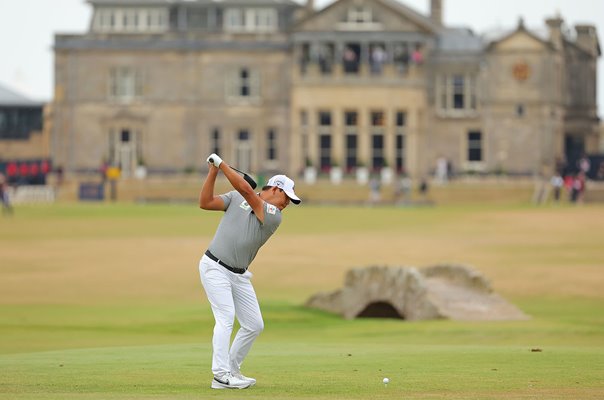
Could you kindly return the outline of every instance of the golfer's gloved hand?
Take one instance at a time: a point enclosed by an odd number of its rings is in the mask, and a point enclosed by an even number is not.
[[[210,164],[213,164],[216,168],[220,168],[219,167],[222,162],[222,161],[221,157],[214,153],[212,153],[207,159],[206,161]]]

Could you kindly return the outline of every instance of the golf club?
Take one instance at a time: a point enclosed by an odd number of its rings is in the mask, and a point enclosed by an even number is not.
[[[230,166],[230,168],[242,174],[244,179],[245,179],[252,188],[253,189],[255,189],[257,187],[257,183],[255,182],[253,178],[246,173],[234,167]],[[209,161],[213,163],[213,159],[211,157]]]

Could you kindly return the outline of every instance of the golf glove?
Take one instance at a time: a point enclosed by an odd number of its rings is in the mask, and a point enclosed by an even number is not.
[[[214,165],[216,168],[220,168],[219,167],[222,162],[222,161],[221,157],[214,153],[213,153],[207,158],[207,162]]]

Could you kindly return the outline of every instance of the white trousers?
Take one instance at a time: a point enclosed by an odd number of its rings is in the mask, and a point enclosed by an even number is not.
[[[248,271],[241,275],[233,273],[205,255],[200,259],[199,268],[201,281],[212,309],[215,320],[213,335],[213,346],[212,369],[215,376],[226,372],[239,373],[240,368],[254,341],[264,328],[264,324],[255,291],[250,281],[252,274]],[[235,316],[241,325],[229,349]]]

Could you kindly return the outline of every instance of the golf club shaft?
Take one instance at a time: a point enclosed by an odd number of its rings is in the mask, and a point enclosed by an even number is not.
[[[253,178],[246,173],[236,168],[229,165],[229,167],[239,173],[243,174],[243,177],[250,186],[254,189],[257,187],[257,183],[255,182]],[[213,163],[213,158],[208,159]]]

